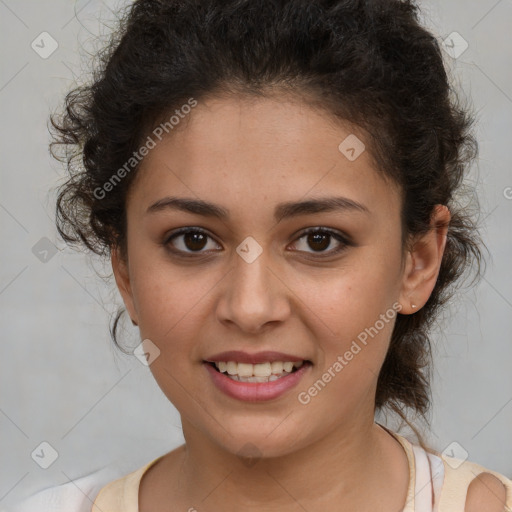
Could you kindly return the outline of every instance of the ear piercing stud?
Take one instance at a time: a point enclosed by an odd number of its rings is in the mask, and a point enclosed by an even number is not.
[[[415,309],[417,306],[413,304],[411,304],[411,308]]]

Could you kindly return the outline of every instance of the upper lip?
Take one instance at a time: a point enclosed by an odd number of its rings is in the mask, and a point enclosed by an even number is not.
[[[297,356],[274,351],[264,351],[251,354],[243,351],[225,351],[208,357],[205,361],[210,362],[227,362],[231,361],[250,364],[254,364],[279,361],[284,362],[294,362],[305,361],[305,359]]]

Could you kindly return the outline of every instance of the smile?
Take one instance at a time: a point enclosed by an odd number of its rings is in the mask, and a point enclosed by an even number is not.
[[[265,362],[257,364],[243,363],[232,361],[220,362],[210,363],[220,372],[233,380],[241,382],[260,383],[271,382],[290,375],[303,365],[305,361],[297,361],[293,362],[289,361],[281,361]]]
[[[233,361],[203,361],[203,366],[206,370],[215,388],[231,398],[248,402],[260,402],[279,398],[288,391],[297,386],[300,381],[310,369],[312,365],[311,361],[303,360],[301,361],[279,361],[252,363],[245,363]]]

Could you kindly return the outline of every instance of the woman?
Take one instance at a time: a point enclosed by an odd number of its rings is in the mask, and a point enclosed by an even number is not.
[[[138,349],[165,395],[181,414],[185,444],[99,489],[91,509],[95,512],[197,510],[291,510],[467,511],[504,511],[512,508],[512,480],[472,462],[452,458],[427,448],[420,437],[417,445],[375,422],[375,413],[389,408],[408,422],[407,409],[425,417],[429,407],[429,329],[464,272],[481,261],[480,241],[471,219],[455,202],[468,165],[476,155],[470,115],[451,94],[438,43],[419,23],[414,2],[391,0],[354,1],[254,0],[201,1],[135,0],[103,56],[104,64],[92,85],[69,93],[64,116],[51,118],[55,131],[53,150],[64,144],[70,177],[59,193],[56,224],[64,239],[111,258],[114,275],[128,314],[143,341]],[[116,344],[121,311],[111,329]]]

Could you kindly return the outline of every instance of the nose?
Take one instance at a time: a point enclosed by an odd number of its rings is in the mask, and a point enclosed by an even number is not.
[[[279,272],[272,268],[272,264],[266,256],[264,251],[258,258],[250,263],[236,255],[233,269],[228,273],[217,307],[218,320],[225,324],[235,325],[244,332],[254,334],[263,330],[271,324],[277,325],[285,321],[290,316],[290,303],[287,292],[288,288],[278,276]]]

